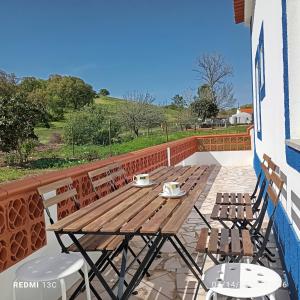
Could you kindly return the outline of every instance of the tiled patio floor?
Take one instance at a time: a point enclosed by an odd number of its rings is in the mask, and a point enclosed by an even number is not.
[[[132,295],[130,299],[134,300],[139,299],[159,300],[176,299],[194,299],[195,295],[196,279],[189,271],[182,260],[169,243],[166,243],[162,249],[161,253],[161,257],[155,260],[150,269],[150,277],[145,277],[136,289],[138,295]],[[208,219],[215,201],[216,193],[221,191],[240,192],[251,192],[256,182],[256,178],[252,167],[217,167],[211,176],[204,191],[197,202],[197,206],[201,207],[201,211]],[[199,218],[195,211],[192,211],[189,216],[180,233],[180,238],[189,251],[200,265],[203,261],[203,256],[198,254],[195,250],[198,233],[200,228],[205,226],[203,223],[199,222]],[[289,299],[287,290],[282,289],[277,292],[276,299],[284,300]],[[101,293],[102,299],[110,299],[103,290],[98,281],[94,280],[94,285]],[[281,265],[277,254],[277,263],[268,266],[282,274]],[[138,238],[132,241],[133,249],[138,250],[143,243]],[[114,282],[114,277],[110,269],[104,276]],[[205,293],[203,289],[200,289],[197,299],[205,299]],[[205,270],[214,264],[207,258],[205,264]],[[273,236],[268,246],[276,251]],[[133,271],[132,269],[126,277],[129,281]],[[85,294],[81,294],[78,300],[85,300]],[[216,222],[210,222],[215,226],[220,227],[220,224]],[[119,258],[118,264],[121,262]]]

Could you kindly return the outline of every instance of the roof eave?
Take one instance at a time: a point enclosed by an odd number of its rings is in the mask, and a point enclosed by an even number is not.
[[[251,22],[251,19],[253,15],[254,11],[255,0],[234,0],[234,9],[235,23],[237,24],[241,23],[245,23],[246,26],[249,26]]]

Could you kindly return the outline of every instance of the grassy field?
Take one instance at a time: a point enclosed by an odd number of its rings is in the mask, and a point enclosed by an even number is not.
[[[51,122],[50,127],[51,128],[39,127],[35,128],[35,133],[38,137],[39,138],[39,142],[43,144],[48,144],[51,138],[51,137],[54,133],[58,133],[62,135],[63,135],[63,130],[65,122],[61,121],[57,121],[55,122]]]
[[[88,162],[91,159],[104,159],[112,155],[117,155],[141,149],[155,145],[161,144],[166,142],[166,135],[161,132],[148,136],[141,136],[130,141],[119,144],[113,144],[111,147],[107,146],[87,145],[83,146],[75,146],[73,156],[73,147],[64,145],[59,148],[36,153],[26,168],[20,168],[4,167],[0,168],[0,182],[4,182],[51,170],[65,168]],[[247,132],[246,131],[247,126],[237,126],[228,128],[209,130],[185,131],[170,133],[168,137],[169,141],[177,140],[186,137],[196,135],[205,135]],[[47,139],[47,135],[42,133],[45,140]],[[59,124],[57,124],[57,129],[60,129]]]
[[[128,101],[123,99],[116,98],[107,96],[107,97],[96,98],[95,101],[96,104],[100,104],[101,105],[112,115],[117,113],[123,106],[127,104]],[[177,111],[173,109],[169,108],[164,108],[164,111],[166,115],[168,122],[174,122],[176,121],[176,117]]]

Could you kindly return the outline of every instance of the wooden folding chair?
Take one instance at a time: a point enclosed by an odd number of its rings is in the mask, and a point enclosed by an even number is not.
[[[222,205],[253,205],[253,200],[256,208],[260,206],[255,204],[257,201],[254,199],[260,198],[263,192],[263,190],[265,186],[267,178],[266,177],[267,173],[269,174],[271,173],[266,172],[266,168],[269,171],[276,171],[277,166],[276,165],[271,159],[268,155],[264,154],[263,157],[262,168],[258,176],[254,190],[252,194],[246,193],[235,193],[229,192],[221,193],[217,193],[216,200],[215,204]],[[258,189],[260,185],[262,185],[261,186],[260,190]],[[258,190],[261,191],[258,194]]]
[[[43,201],[44,208],[51,224],[55,224],[50,212],[49,207],[61,203],[61,202],[70,200],[74,203],[76,210],[80,209],[80,205],[78,201],[78,197],[76,189],[73,186],[73,180],[69,177],[40,187],[38,187],[38,191]],[[123,236],[114,236],[84,235],[78,240],[87,252],[92,252],[96,251],[101,253],[96,265],[104,271],[107,266],[110,264],[117,274],[119,274],[119,272],[112,261],[112,256],[120,247],[123,240]],[[76,252],[80,252],[74,243],[66,246],[62,240],[61,235],[55,233],[58,242],[61,248],[63,253]],[[84,290],[85,283],[83,280],[76,290],[70,298],[70,300],[75,298],[79,292]],[[101,299],[100,297],[92,285],[91,288],[97,299]],[[89,275],[91,281],[93,277],[93,273],[90,270]]]
[[[263,264],[261,260],[264,257],[270,259],[269,254],[266,247],[268,242],[270,233],[272,228],[279,199],[280,194],[283,186],[283,182],[275,172],[271,172],[270,178],[265,195],[265,201],[264,201],[258,217],[251,229],[218,229],[214,228],[210,230],[206,228],[201,229],[196,249],[198,252],[207,254],[211,258],[213,262],[217,264],[219,263],[218,256],[222,258],[225,257],[232,262],[238,262],[244,257],[252,257],[252,263],[258,263]],[[270,215],[267,227],[265,233],[262,233],[261,230],[269,202],[273,204],[273,209]]]
[[[114,163],[107,166],[106,167],[108,168],[109,172],[108,174],[111,175],[112,179],[116,189],[124,185],[129,183],[128,179],[126,177],[126,171],[122,168],[121,164],[117,163]]]
[[[114,183],[112,175],[111,176],[109,170],[107,167],[103,167],[98,169],[88,172],[88,175],[92,185],[93,190],[96,194],[98,198],[98,199],[102,197],[104,191],[108,193],[115,190],[116,188],[115,184]]]
[[[236,227],[243,228],[250,224],[255,220],[259,212],[267,184],[268,181],[270,181],[270,171],[274,172],[277,168],[277,167],[268,156],[264,155],[264,160],[261,164],[261,173],[260,171],[258,182],[262,181],[261,182],[261,187],[259,192],[253,204],[251,198],[249,194],[245,194],[237,193],[239,194],[231,193],[217,194],[216,204],[214,206],[210,217],[212,220],[216,220],[220,222],[225,228],[229,229],[228,225],[224,222],[233,222],[232,228]]]

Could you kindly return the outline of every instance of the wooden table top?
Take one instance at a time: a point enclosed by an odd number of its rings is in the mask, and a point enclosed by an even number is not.
[[[176,167],[162,167],[153,171],[150,175],[156,184],[150,187],[144,188],[138,188],[128,184],[71,214],[64,218],[49,226],[46,230],[69,233],[83,233],[124,234],[156,234],[158,233],[176,235],[192,209],[199,196],[203,190],[212,171],[214,166],[180,166]],[[164,183],[177,180],[181,185],[181,189],[188,193],[181,198],[175,199],[167,199],[159,196]]]

